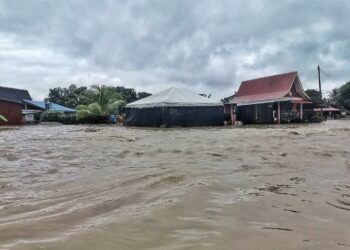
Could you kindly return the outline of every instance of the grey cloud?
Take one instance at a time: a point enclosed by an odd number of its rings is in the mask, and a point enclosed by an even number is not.
[[[0,41],[9,45],[0,46],[0,82],[29,88],[36,96],[41,97],[46,94],[49,87],[73,83],[82,84],[101,82],[121,83],[139,89],[153,92],[172,85],[186,86],[201,92],[213,92],[222,97],[230,95],[242,80],[260,76],[294,70],[298,70],[303,81],[319,64],[332,75],[334,79],[325,81],[325,89],[329,90],[338,84],[348,80],[350,34],[346,31],[350,25],[350,19],[347,12],[350,8],[350,2],[345,0],[325,1],[312,0],[308,1],[295,0],[278,1],[268,0],[239,1],[225,0],[220,1],[208,0],[199,1],[191,0],[165,1],[158,0],[122,1],[105,0],[101,1],[66,0],[60,1],[22,0],[0,1]],[[314,79],[306,79],[305,87],[315,87]]]

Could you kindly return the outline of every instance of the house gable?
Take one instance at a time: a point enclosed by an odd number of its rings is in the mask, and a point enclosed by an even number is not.
[[[1,87],[0,85],[0,99],[12,102],[21,103],[24,101],[22,100],[31,100],[31,97],[28,91],[27,90],[11,88],[7,87]]]
[[[293,82],[293,83],[289,92],[285,97],[297,97],[302,98],[306,100],[310,100],[310,98],[305,92],[303,88],[298,75],[297,74]]]
[[[292,98],[301,98],[309,101],[309,98],[306,94],[303,89],[297,72],[290,72],[287,73],[265,77],[246,81],[242,82],[238,91],[236,95],[233,99],[231,103],[234,103],[238,105],[244,105],[255,104],[259,103],[281,101],[286,100]]]

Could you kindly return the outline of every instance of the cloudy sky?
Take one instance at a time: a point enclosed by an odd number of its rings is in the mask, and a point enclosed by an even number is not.
[[[232,94],[242,80],[297,70],[305,88],[317,88],[316,68],[319,63],[325,72],[323,88],[327,91],[338,85],[350,80],[350,1],[346,0],[318,1],[306,0],[171,0],[60,0],[0,0],[0,85],[29,89],[34,98],[42,98],[46,96],[50,87],[65,86],[74,83],[78,85],[89,85],[99,83],[122,85],[153,93],[171,86],[190,88],[198,92],[211,93],[221,98]]]

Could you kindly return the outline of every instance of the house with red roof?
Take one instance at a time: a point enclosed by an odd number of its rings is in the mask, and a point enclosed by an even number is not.
[[[290,72],[281,74],[264,77],[256,79],[243,81],[235,95],[224,105],[226,106],[225,111],[230,110],[231,119],[233,122],[237,121],[241,121],[245,124],[257,124],[282,123],[303,120],[303,105],[311,102],[310,98],[304,91],[299,77],[297,72]]]

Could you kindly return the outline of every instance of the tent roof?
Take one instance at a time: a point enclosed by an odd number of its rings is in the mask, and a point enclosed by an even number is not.
[[[220,102],[201,96],[198,94],[191,91],[173,87],[162,91],[158,93],[142,99],[128,104],[126,107],[131,108],[163,107],[167,107],[178,106],[176,107],[185,106],[219,106],[224,105]]]

